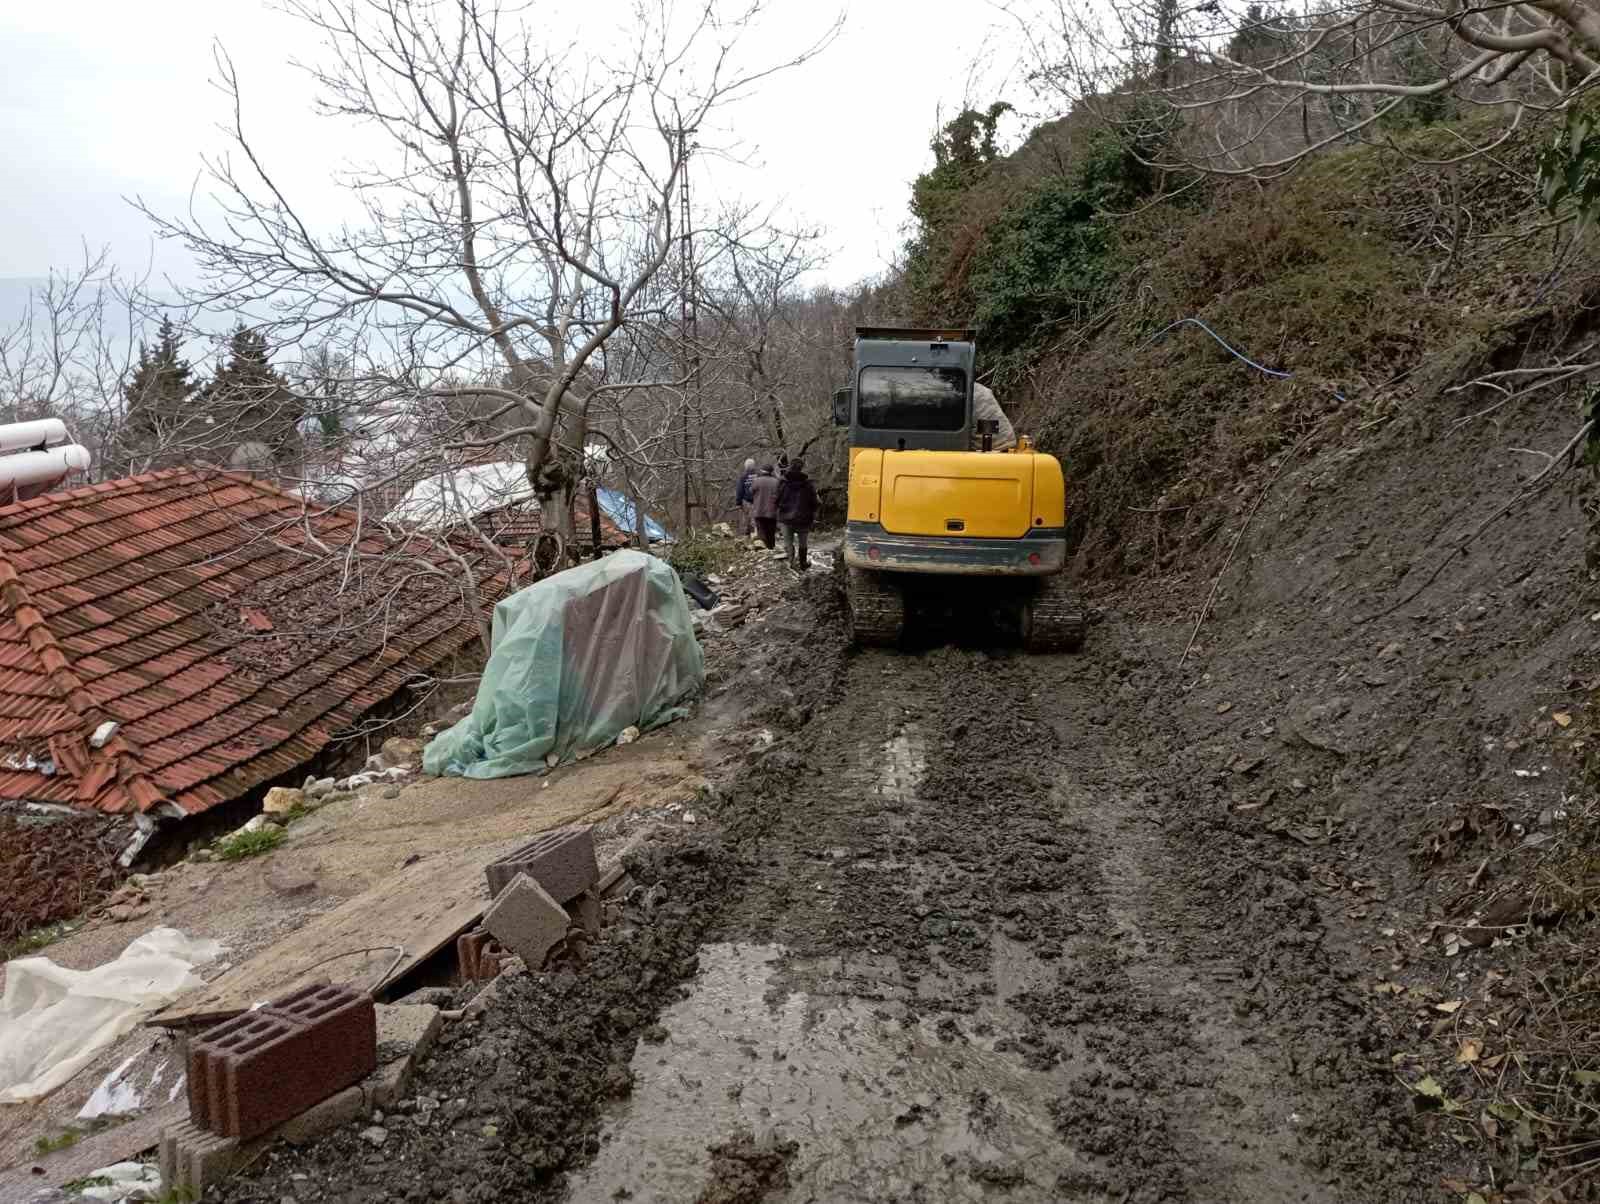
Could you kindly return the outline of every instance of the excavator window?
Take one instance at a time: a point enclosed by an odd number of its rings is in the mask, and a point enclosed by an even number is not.
[[[967,419],[967,383],[965,371],[958,368],[907,366],[872,366],[861,369],[857,390],[857,420],[863,428],[896,431],[959,431],[965,427]]]

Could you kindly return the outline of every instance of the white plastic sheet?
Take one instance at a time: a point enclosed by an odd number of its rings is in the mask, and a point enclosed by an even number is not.
[[[204,985],[194,970],[217,959],[223,947],[215,941],[190,938],[176,929],[160,927],[133,941],[117,959],[88,971],[70,970],[42,957],[14,960],[7,965],[4,996],[0,1000],[0,1103],[26,1102],[43,1097],[60,1086],[149,1014],[170,1003],[186,991]]]
[[[128,1200],[156,1200],[161,1198],[161,1176],[157,1166],[129,1160],[92,1171],[87,1178],[101,1182],[78,1189],[80,1199],[104,1201],[110,1204]]]

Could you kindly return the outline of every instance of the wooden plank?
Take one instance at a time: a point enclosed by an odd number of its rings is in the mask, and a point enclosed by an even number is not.
[[[483,866],[525,843],[526,837],[436,854],[406,867],[296,931],[250,960],[150,1019],[147,1023],[171,1028],[209,1023],[236,1015],[305,983],[327,981],[374,990],[382,980],[398,977],[439,951],[479,920],[488,902]]]
[[[88,1176],[91,1172],[122,1161],[128,1161],[157,1146],[162,1128],[184,1121],[188,1114],[187,1099],[179,1099],[117,1126],[82,1138],[69,1147],[25,1162],[0,1173],[0,1200],[25,1200],[32,1192],[44,1187],[57,1187]]]

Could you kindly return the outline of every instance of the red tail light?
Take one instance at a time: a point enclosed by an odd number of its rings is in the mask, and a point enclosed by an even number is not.
[[[1037,565],[1041,563],[1041,555],[1037,552],[1031,552],[1028,557],[1028,562],[1032,565]]]
[[[880,559],[881,554],[879,548],[875,545],[870,545],[867,552],[869,559],[876,561]]]

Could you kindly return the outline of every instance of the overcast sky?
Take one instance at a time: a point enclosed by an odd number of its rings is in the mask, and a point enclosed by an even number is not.
[[[0,3],[0,41],[8,68],[0,77],[0,113],[8,130],[6,221],[0,224],[0,277],[37,277],[79,259],[81,243],[109,244],[123,268],[140,268],[154,255],[158,271],[185,274],[181,251],[153,246],[146,221],[122,199],[135,193],[163,212],[186,209],[205,154],[224,150],[225,98],[214,86],[213,42],[224,45],[240,73],[248,125],[280,181],[304,212],[331,222],[342,209],[328,175],[345,157],[360,153],[348,125],[315,116],[312,84],[289,61],[319,54],[304,25],[260,0],[82,0],[54,3]],[[940,113],[957,111],[969,89],[980,102],[1017,92],[1016,38],[999,12],[978,0],[771,0],[773,10],[745,47],[748,60],[778,60],[818,36],[841,6],[848,10],[844,32],[817,60],[767,82],[726,116],[746,146],[748,167],[700,163],[695,180],[696,200],[729,197],[783,202],[793,218],[825,226],[833,255],[827,278],[841,285],[882,271],[903,237],[909,182],[932,161],[927,145]],[[543,0],[541,9],[584,24],[587,39],[612,38],[622,0]],[[971,78],[975,56],[986,63],[977,80]]]

